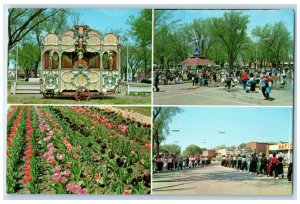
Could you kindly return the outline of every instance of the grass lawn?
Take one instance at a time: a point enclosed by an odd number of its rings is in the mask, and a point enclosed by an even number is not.
[[[14,95],[8,94],[8,104],[63,104],[82,105],[80,104],[89,105],[87,104],[96,105],[100,104],[105,105],[113,105],[117,104],[128,105],[134,104],[143,105],[151,105],[151,94],[145,95],[132,95],[126,96],[128,95],[114,97],[110,96],[105,96],[101,98],[93,98],[88,101],[77,101],[73,98],[72,97],[68,98],[64,97],[65,98],[59,97],[49,98],[45,98],[40,94],[18,94]]]
[[[135,107],[119,107],[117,108],[121,109],[125,110],[126,108],[130,113],[131,109],[133,112],[136,112],[146,116],[151,116],[151,107],[139,107],[133,106]]]

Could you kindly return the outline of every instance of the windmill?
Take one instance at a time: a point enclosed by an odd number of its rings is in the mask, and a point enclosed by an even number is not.
[[[194,30],[194,39],[196,39],[190,42],[189,43],[189,44],[194,43],[194,49],[193,56],[196,57],[200,57],[201,55],[201,51],[204,52],[203,51],[203,47],[204,37],[202,34],[201,37],[202,50],[201,50],[200,50],[199,42],[198,38],[199,39],[198,35]]]

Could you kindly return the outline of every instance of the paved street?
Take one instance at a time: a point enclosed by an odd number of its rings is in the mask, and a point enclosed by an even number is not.
[[[166,85],[159,85],[160,92],[154,92],[153,97],[154,101],[154,105],[230,105],[247,106],[251,105],[264,106],[293,106],[293,94],[292,89],[273,89],[270,95],[270,101],[263,100],[263,96],[260,89],[256,88],[256,93],[245,93],[240,85],[233,87],[230,92],[227,92],[224,87],[206,87],[192,86],[192,83],[184,83],[186,84]]]
[[[240,172],[233,169],[220,166],[219,164],[213,164],[209,166],[192,169],[188,169],[180,171],[169,172],[157,174],[153,174],[152,193],[155,195],[161,194],[166,195],[236,195],[291,195],[292,191],[292,183],[286,181],[288,179],[271,179],[264,177],[260,177],[244,172]]]

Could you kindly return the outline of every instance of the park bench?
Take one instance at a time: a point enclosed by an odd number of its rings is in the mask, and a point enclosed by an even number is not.
[[[38,78],[29,78],[28,82],[12,82],[11,85],[11,94],[40,94],[40,79]]]
[[[131,93],[151,93],[152,91],[152,84],[136,83],[126,83],[127,87],[127,95],[129,95]]]

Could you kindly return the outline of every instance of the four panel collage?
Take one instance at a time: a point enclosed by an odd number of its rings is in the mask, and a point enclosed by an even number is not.
[[[295,13],[294,8],[228,9],[165,9],[105,8],[54,8],[12,7],[6,6],[4,36],[7,40],[7,54],[6,89],[7,93],[5,161],[5,193],[7,198],[12,199],[18,194],[26,195],[83,194],[96,195],[201,196],[283,196],[290,197],[294,195],[293,177],[294,111]]]

